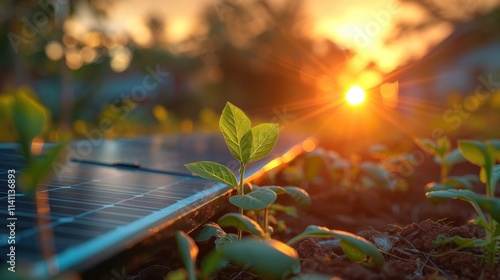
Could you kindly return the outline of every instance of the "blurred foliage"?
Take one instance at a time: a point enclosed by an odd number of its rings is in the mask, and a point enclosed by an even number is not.
[[[374,104],[346,113],[338,108],[347,84],[355,80],[348,66],[355,52],[342,47],[331,41],[312,37],[303,1],[289,0],[279,5],[270,0],[258,0],[230,2],[222,1],[207,5],[200,16],[198,28],[181,42],[175,43],[160,35],[167,29],[169,19],[154,13],[143,21],[150,41],[142,41],[130,34],[113,33],[103,24],[116,1],[105,0],[68,1],[68,6],[47,7],[40,5],[39,1],[24,0],[20,1],[2,1],[0,5],[0,102],[10,102],[9,89],[25,85],[33,88],[42,105],[48,108],[49,123],[43,136],[48,140],[57,140],[61,130],[68,127],[75,137],[84,137],[96,129],[106,137],[132,136],[145,134],[217,129],[217,115],[227,101],[236,104],[262,122],[279,122],[282,128],[314,134],[320,138],[324,147],[339,150],[361,152],[376,141],[397,150],[407,150],[412,148],[411,136],[427,137],[429,127],[449,127],[449,123],[443,123],[442,115],[429,116],[429,108],[412,113],[410,118],[419,124],[408,126],[397,111],[377,104],[378,88],[368,90]],[[485,133],[484,138],[495,137],[495,130],[487,129],[497,124],[500,95],[495,93],[467,118],[462,120],[460,129],[447,131],[452,139],[457,134]],[[70,23],[77,20],[78,12],[84,7],[95,24],[83,34],[72,32]],[[0,125],[4,132],[0,137],[0,141],[14,141],[17,135],[2,117]],[[483,27],[492,31],[498,20],[498,13],[493,11],[488,17],[477,17]],[[439,2],[411,1],[425,6],[429,13],[444,20],[452,21],[434,8]],[[145,98],[137,98],[137,85],[146,90]],[[35,22],[35,15],[42,12],[47,20]],[[375,70],[378,66],[371,63],[363,70]]]
[[[0,95],[0,110],[2,117],[0,120],[0,126],[4,132],[1,136],[3,141],[19,141],[23,146],[28,148],[33,138],[41,136],[48,131],[48,122],[50,118],[50,112],[38,101],[36,96],[31,89],[24,87],[20,87],[20,88],[8,90]],[[28,151],[24,150],[23,153],[28,156]]]
[[[388,42],[392,43],[396,41],[405,39],[416,34],[420,34],[444,23],[456,26],[465,22],[475,20],[477,24],[477,28],[481,30],[489,31],[489,33],[497,34],[498,30],[496,27],[500,22],[500,8],[498,7],[492,12],[484,7],[489,7],[494,3],[494,7],[499,5],[498,1],[481,0],[471,1],[450,1],[428,0],[400,0],[401,3],[413,6],[419,12],[423,14],[418,21],[403,18],[398,21],[392,33],[388,38]],[[469,44],[478,44],[474,40],[470,40]]]
[[[476,98],[478,94],[474,93],[465,95],[453,93],[449,93],[445,104],[437,109],[423,111],[421,108],[414,108],[410,114],[412,119],[427,124],[416,135],[423,138],[431,138],[435,141],[441,137],[446,135],[452,141],[462,138],[471,138],[481,140],[496,138],[500,138],[500,131],[491,128],[500,126],[500,120],[498,116],[500,112],[500,90],[492,92],[481,92],[480,95],[486,98]]]
[[[319,94],[315,84],[309,84],[297,78],[306,65],[309,77],[319,73],[310,65],[325,59],[335,61],[336,69],[342,69],[350,53],[330,42],[325,42],[323,53],[319,57],[313,50],[318,43],[307,37],[301,25],[304,19],[302,2],[293,0],[281,6],[272,5],[267,1],[254,1],[240,4],[225,12],[222,19],[219,10],[209,4],[202,16],[201,24],[208,29],[200,34],[196,33],[179,44],[172,44],[153,35],[153,43],[145,46],[126,35],[119,35],[96,29],[83,36],[78,37],[69,32],[63,32],[61,23],[56,20],[61,15],[44,9],[35,1],[7,2],[3,4],[6,11],[11,11],[1,24],[2,43],[3,55],[0,79],[3,87],[24,84],[34,87],[44,103],[52,109],[53,122],[60,123],[62,107],[59,103],[58,92],[69,91],[73,101],[72,120],[81,119],[95,124],[106,105],[118,100],[124,102],[123,94],[130,95],[130,88],[115,96],[96,96],[104,90],[109,90],[109,80],[115,85],[132,77],[142,78],[148,73],[145,68],[158,66],[171,75],[168,85],[162,84],[155,96],[137,103],[148,110],[158,103],[182,119],[187,118],[199,121],[198,113],[205,107],[218,111],[228,101],[234,102],[251,111],[265,110],[261,107],[271,107],[315,98]],[[106,18],[105,11],[114,5],[108,1],[84,1],[97,18]],[[151,34],[160,34],[165,27],[165,19],[156,14],[145,20]],[[34,31],[23,19],[33,19],[41,10],[47,18],[47,24],[36,25]],[[70,1],[66,20],[74,20],[78,5]],[[51,57],[47,48],[51,44],[56,48],[63,48],[62,57]],[[336,82],[333,76],[329,82],[335,87]],[[62,13],[63,8],[57,5],[56,12]],[[94,107],[96,98],[99,103]]]
[[[50,113],[37,99],[33,92],[28,88],[22,87],[10,91],[0,96],[0,110],[3,115],[1,126],[12,133],[9,137],[13,137],[10,141],[15,141],[19,143],[20,152],[26,163],[26,168],[22,173],[20,180],[22,183],[20,185],[24,193],[34,195],[37,185],[48,173],[52,171],[52,164],[56,159],[64,146],[62,143],[52,144],[48,147],[44,142],[43,137],[49,129],[49,125]]]
[[[47,125],[49,117],[48,110],[41,105],[35,98],[32,92],[26,89],[22,88],[13,96],[13,100],[11,107],[12,120],[22,146],[24,154],[27,158],[30,154],[30,147],[34,138],[37,137],[47,130]]]
[[[283,180],[288,184],[293,184],[302,186],[306,189],[315,189],[324,190],[325,186],[333,188],[340,188],[345,190],[371,188],[378,188],[396,191],[404,191],[409,187],[405,177],[400,172],[400,167],[408,162],[412,160],[410,154],[395,154],[389,151],[388,148],[381,145],[376,145],[370,152],[371,156],[370,159],[362,159],[360,155],[353,154],[348,158],[344,158],[335,152],[319,148],[314,151],[305,154],[285,167],[278,178],[272,178],[272,180]]]

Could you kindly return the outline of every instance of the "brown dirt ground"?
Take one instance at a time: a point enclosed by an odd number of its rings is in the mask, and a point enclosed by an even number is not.
[[[367,230],[357,233],[377,244],[376,240],[389,240],[390,248],[384,255],[386,264],[378,271],[349,261],[335,249],[322,247],[314,239],[307,239],[300,243],[297,248],[301,261],[303,272],[315,272],[335,276],[345,280],[356,279],[476,279],[500,279],[500,264],[493,268],[484,268],[480,261],[475,255],[479,254],[479,251],[472,249],[449,252],[456,246],[452,245],[434,247],[433,242],[438,235],[455,236],[481,238],[485,233],[473,226],[467,225],[456,227],[429,220],[425,220],[417,224],[412,224],[402,228],[396,228],[382,232],[374,230]]]
[[[482,252],[476,249],[453,250],[457,248],[453,244],[437,247],[432,245],[438,235],[482,238],[485,234],[479,227],[466,224],[475,215],[471,207],[463,201],[454,201],[432,202],[425,198],[423,185],[436,179],[435,168],[428,168],[415,176],[416,180],[411,183],[407,192],[381,189],[345,189],[322,185],[309,185],[308,191],[312,200],[312,209],[307,213],[301,213],[297,219],[283,214],[278,214],[277,218],[284,220],[288,228],[283,232],[276,232],[272,238],[286,241],[300,233],[309,225],[316,225],[355,233],[385,248],[385,264],[381,269],[375,270],[347,260],[339,246],[332,242],[328,243],[321,240],[307,239],[298,244],[296,248],[301,259],[302,271],[306,273],[320,273],[334,276],[344,280],[359,279],[403,279],[408,280],[435,279],[500,279],[500,264],[493,268],[485,268],[478,257]],[[216,274],[213,279],[242,279],[246,280],[261,279],[250,272],[241,270],[235,267],[229,267]],[[256,182],[260,185],[290,185],[285,180],[279,178],[272,182]],[[284,204],[291,203],[290,199],[280,196],[278,202]]]
[[[494,279],[500,279],[500,265],[487,269],[477,256],[482,252],[476,249],[465,249],[448,252],[456,247],[456,245],[434,247],[433,243],[438,235],[481,238],[485,235],[481,228],[466,223],[475,216],[474,210],[465,202],[453,200],[441,201],[431,201],[425,197],[423,185],[437,178],[434,170],[422,170],[411,183],[407,191],[395,191],[383,189],[344,189],[331,186],[309,184],[308,191],[312,200],[312,209],[307,213],[301,213],[297,219],[280,213],[277,218],[284,220],[288,227],[287,231],[274,234],[274,237],[285,241],[300,233],[309,225],[316,225],[356,233],[375,243],[375,240],[389,242],[391,246],[384,255],[385,265],[377,272],[362,265],[353,263],[347,260],[340,249],[324,248],[312,239],[305,240],[297,248],[302,260],[303,272],[316,272],[336,276],[342,279]],[[289,182],[278,177],[276,185],[285,185]],[[290,200],[280,198],[282,204],[289,204]],[[466,173],[473,172],[466,166],[462,166]]]

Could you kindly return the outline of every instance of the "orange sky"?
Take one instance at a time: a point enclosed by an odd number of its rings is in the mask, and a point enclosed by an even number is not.
[[[307,0],[305,7],[305,12],[309,19],[308,23],[314,35],[324,36],[356,50],[360,57],[359,61],[375,60],[384,71],[389,71],[413,55],[417,57],[423,55],[430,44],[434,44],[444,38],[453,30],[448,26],[442,26],[430,32],[425,36],[406,40],[405,45],[390,49],[383,45],[383,39],[391,29],[393,22],[399,18],[414,18],[419,16],[414,9],[401,6],[397,0]],[[144,26],[144,18],[151,14],[166,17],[168,26],[167,35],[171,42],[179,41],[196,28],[197,20],[202,8],[209,6],[215,7],[219,0],[165,0],[161,1],[149,0],[124,0],[112,2],[114,7],[110,10],[108,28],[120,32],[126,31],[130,33],[137,39],[147,40],[148,33]],[[84,25],[92,25],[92,20],[85,19]],[[243,3],[250,0],[232,0],[236,3]],[[277,4],[286,0],[271,0]]]

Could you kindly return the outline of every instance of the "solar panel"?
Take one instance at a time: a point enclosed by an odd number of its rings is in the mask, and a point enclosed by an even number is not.
[[[42,255],[40,236],[45,231],[50,231],[53,240],[55,253],[48,263],[57,264],[59,271],[75,270],[83,271],[122,251],[151,234],[167,227],[202,206],[228,195],[230,189],[226,186],[209,182],[194,176],[184,167],[185,163],[202,160],[210,160],[231,166],[235,172],[238,165],[228,151],[221,136],[210,134],[191,134],[171,136],[155,136],[136,139],[126,139],[99,141],[84,140],[75,142],[66,149],[68,156],[58,163],[55,175],[40,184],[40,191],[47,194],[50,207],[50,214],[39,216],[46,221],[42,226],[37,225],[37,209],[33,198],[23,195],[18,186],[15,201],[15,235],[16,269],[22,269],[37,279],[50,278],[49,267]],[[0,219],[8,222],[7,199],[7,170],[14,169],[18,175],[22,170],[24,160],[16,151],[15,145],[3,144],[0,148],[0,200],[4,206],[0,210]],[[247,168],[246,177],[254,174],[272,159],[282,155],[298,142],[297,138],[281,137],[271,155]],[[221,207],[212,207],[195,219],[189,218],[184,219],[185,230],[191,230],[211,217]],[[9,232],[2,230],[0,241],[0,259],[4,265],[8,260]]]

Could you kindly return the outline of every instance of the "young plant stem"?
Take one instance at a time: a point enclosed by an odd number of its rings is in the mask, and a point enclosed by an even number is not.
[[[441,183],[443,183],[444,184],[448,176],[448,169],[444,161],[446,160],[443,158],[441,158],[441,166],[440,175]]]
[[[493,241],[492,244],[488,245],[487,248],[488,260],[487,258],[488,266],[490,267],[494,267],[495,263],[496,253],[496,241]],[[487,236],[488,240],[493,240],[495,236],[496,229],[495,226],[495,222],[493,218],[489,214],[489,231],[487,232]],[[487,182],[487,197],[492,198],[494,197],[494,190],[492,194],[491,189],[491,183],[492,181],[491,176],[491,172],[489,172]]]
[[[239,183],[238,194],[243,195],[245,195],[244,190],[244,176],[246,164],[244,162],[240,162],[240,179]],[[240,230],[238,230],[238,240],[241,241],[242,235],[242,231]],[[244,208],[239,208],[239,212],[242,216],[244,214],[243,209]]]
[[[489,267],[493,267],[495,266],[496,250],[496,241],[494,241],[486,247],[487,253],[487,262]],[[492,233],[489,233],[487,238],[490,240],[494,237]],[[490,224],[491,226],[491,223]]]
[[[267,207],[266,209],[265,207],[264,214],[263,229],[265,230],[267,238],[270,238],[270,234],[268,230],[268,221],[269,211],[269,207]]]

